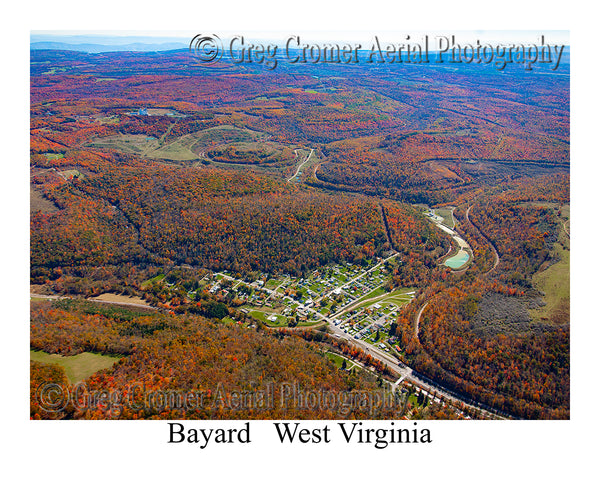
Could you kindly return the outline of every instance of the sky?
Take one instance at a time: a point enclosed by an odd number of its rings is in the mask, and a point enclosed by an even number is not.
[[[266,41],[282,45],[292,35],[299,35],[302,42],[346,42],[370,45],[376,35],[382,41],[393,43],[403,42],[410,36],[409,41],[419,41],[427,35],[431,40],[440,36],[450,37],[454,35],[457,43],[467,43],[479,40],[483,43],[498,44],[539,44],[541,35],[544,35],[546,43],[569,45],[569,32],[562,30],[508,30],[504,31],[492,30],[404,30],[400,29],[338,30],[325,31],[297,29],[283,30],[255,30],[249,29],[200,31],[184,30],[62,30],[30,31],[30,41],[57,41],[67,43],[105,43],[109,40],[111,44],[140,42],[149,43],[160,43],[178,41],[188,44],[196,34],[216,34],[222,39],[227,39],[237,35],[243,35],[247,41],[262,42]]]

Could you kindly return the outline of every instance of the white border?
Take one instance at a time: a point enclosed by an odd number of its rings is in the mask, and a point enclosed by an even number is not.
[[[26,476],[36,473],[44,478],[72,477],[95,478],[111,475],[133,478],[162,478],[186,475],[201,477],[209,475],[290,478],[311,474],[321,479],[327,475],[378,476],[388,475],[417,478],[526,478],[565,478],[576,472],[597,472],[595,465],[597,382],[590,367],[598,336],[598,314],[589,299],[594,299],[595,246],[591,242],[597,238],[596,201],[590,194],[597,191],[597,129],[598,108],[595,25],[591,23],[593,12],[577,12],[575,6],[559,2],[401,2],[337,3],[313,0],[302,2],[258,1],[202,3],[159,2],[127,3],[109,0],[89,3],[78,1],[30,2],[13,18],[5,11],[10,27],[2,32],[6,57],[2,75],[5,103],[2,118],[3,130],[4,269],[2,277],[7,328],[4,338],[9,345],[4,359],[6,376],[2,399],[7,423],[1,434],[11,447],[5,459]],[[570,422],[419,422],[431,428],[434,444],[393,446],[380,451],[368,446],[324,445],[285,447],[275,440],[271,422],[252,422],[256,438],[251,446],[232,445],[203,450],[182,445],[167,445],[167,427],[161,422],[32,422],[28,420],[28,374],[26,353],[28,340],[28,189],[28,125],[29,83],[28,46],[30,30],[108,30],[167,31],[279,31],[287,34],[305,31],[372,31],[500,30],[511,29],[570,30],[572,50],[572,315],[572,405]]]

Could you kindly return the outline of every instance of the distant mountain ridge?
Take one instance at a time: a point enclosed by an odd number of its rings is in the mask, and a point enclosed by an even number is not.
[[[150,43],[140,43],[140,42],[116,45],[111,45],[91,43],[84,43],[78,44],[61,42],[41,41],[39,42],[33,42],[29,45],[31,50],[40,50],[44,49],[57,50],[66,50],[90,53],[115,52],[131,51],[134,52],[149,52],[174,50],[184,48],[188,48],[189,45],[182,42]]]

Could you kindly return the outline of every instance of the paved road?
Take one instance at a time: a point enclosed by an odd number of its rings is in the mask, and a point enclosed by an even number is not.
[[[332,316],[328,317],[332,320],[334,320],[342,314],[359,307],[363,304],[369,302],[376,301],[384,298],[390,296],[390,292],[387,292],[378,296],[369,298],[364,298],[369,295],[380,286],[376,287],[359,298],[350,303],[343,308]]]
[[[408,380],[413,384],[418,387],[433,394],[447,402],[458,405],[462,403],[486,416],[493,418],[504,418],[472,404],[460,398],[448,390],[426,381],[421,377],[417,376],[415,371],[396,358],[384,352],[362,340],[354,338],[332,323],[329,323],[329,327],[333,332],[333,334],[345,339],[348,342],[358,347],[387,366],[391,372],[399,377],[399,381],[396,381],[396,387],[401,381]]]
[[[417,341],[419,341],[419,326],[422,315],[425,309],[428,305],[430,301],[426,301],[415,316],[415,321],[414,334]],[[434,386],[434,391],[441,394],[442,397],[450,398],[456,401],[460,401],[468,405],[468,402],[464,400],[456,398],[450,391],[446,389],[440,390]],[[471,408],[474,408],[480,412],[485,414],[493,418],[505,418],[486,410],[469,404]],[[419,378],[415,379],[413,375],[410,379],[414,383],[418,384],[419,381],[427,389],[430,389],[432,385],[431,385]]]
[[[397,251],[396,253],[384,259],[368,270],[357,276],[352,278],[347,282],[337,288],[343,289],[345,287],[350,285],[356,281],[360,279],[369,273],[377,269],[386,262],[399,255]],[[323,295],[314,302],[317,303],[324,298],[329,296],[333,293],[333,289],[326,294]],[[354,303],[370,293],[369,292],[357,299],[346,307],[346,310]],[[340,311],[336,316],[339,315]]]
[[[396,386],[404,380],[408,380],[413,384],[431,393],[435,393],[437,397],[456,404],[464,403],[467,404],[464,400],[459,398],[447,389],[439,387],[415,375],[416,372],[395,357],[364,341],[365,340],[355,338],[333,323],[334,317],[327,317],[312,308],[307,309],[321,320],[326,321],[333,335],[342,338],[351,344],[361,349],[388,367],[392,374],[396,375],[399,379],[395,384]],[[154,307],[135,304],[87,299],[98,303],[133,306],[142,308],[155,309]],[[262,290],[269,292],[273,295],[280,296],[288,299],[300,305],[295,299],[270,289],[263,287]],[[71,298],[52,295],[29,294],[32,297],[37,298],[54,299]],[[475,409],[488,416],[495,418],[502,418],[484,409],[470,405],[471,408]],[[370,271],[375,269],[398,254],[396,254],[383,260],[369,270]],[[425,304],[418,313],[416,329],[418,329],[418,322],[424,309],[427,304]],[[346,283],[350,283],[364,276],[369,271],[367,271]],[[228,275],[220,274],[225,278],[234,281],[237,280]],[[339,312],[336,316],[347,310],[350,306],[349,304],[347,308]]]
[[[421,377],[417,376],[413,370],[394,356],[387,353],[361,339],[356,339],[334,323],[335,318],[346,311],[351,308],[355,308],[356,304],[351,303],[335,315],[330,317],[324,315],[311,307],[306,309],[321,320],[327,323],[333,335],[343,339],[364,351],[387,366],[392,373],[400,378],[407,380],[418,387],[431,393],[435,393],[436,397],[444,399],[445,401],[457,404],[463,403],[468,405],[472,408],[489,417],[496,418],[504,418],[482,408],[474,406],[447,389],[427,381]],[[381,261],[376,265],[362,274],[352,279],[344,285],[347,285],[361,278],[370,271],[375,269],[398,254],[397,253]],[[298,305],[302,305],[295,299],[265,287],[261,289],[270,293],[290,300]],[[422,313],[427,304],[427,302],[420,310],[417,316],[416,335],[418,330],[418,324]],[[224,278],[233,279],[232,277],[222,274]]]

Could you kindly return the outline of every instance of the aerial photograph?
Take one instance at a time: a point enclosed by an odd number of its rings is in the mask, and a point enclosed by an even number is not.
[[[570,386],[570,48],[568,31],[408,32],[337,36],[268,32],[191,32],[185,35],[30,31],[29,182],[30,210],[29,415],[31,420],[383,420],[396,422],[390,438],[411,443],[416,420],[566,420],[571,417]]]

